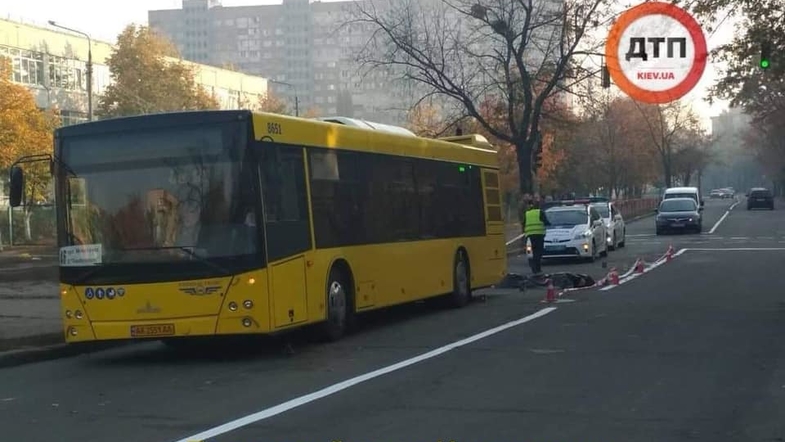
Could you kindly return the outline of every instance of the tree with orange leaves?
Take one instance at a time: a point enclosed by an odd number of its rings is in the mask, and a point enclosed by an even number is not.
[[[98,113],[103,116],[110,117],[124,116],[174,111],[216,109],[220,106],[218,101],[201,86],[196,83],[195,76],[197,72],[195,67],[174,59],[179,55],[173,44],[146,26],[129,25],[118,35],[117,44],[107,62],[113,80],[99,100]]]
[[[373,2],[354,2],[354,21],[375,31],[372,37],[356,55],[358,61],[371,69],[386,69],[400,72],[404,78],[423,90],[424,95],[443,97],[464,112],[496,139],[515,147],[520,192],[537,191],[536,171],[532,161],[539,153],[544,135],[545,103],[560,91],[567,90],[588,76],[597,74],[586,62],[605,43],[592,38],[593,30],[610,20],[615,13],[608,0],[574,0],[567,2],[501,0],[481,3],[476,0],[432,1],[389,2],[390,6],[381,6]],[[488,119],[482,108],[488,97],[497,101],[493,118]]]
[[[59,124],[59,118],[51,112],[44,112],[38,109],[34,97],[28,89],[11,81],[12,71],[10,60],[0,56],[0,171],[5,177],[8,170],[15,161],[25,155],[52,154],[53,138],[53,131]],[[25,192],[27,205],[25,213],[25,234],[30,241],[32,235],[30,225],[30,214],[29,205],[42,202],[47,199],[47,190],[51,180],[48,167],[33,163],[26,169],[26,187]]]
[[[256,110],[262,112],[274,113],[278,114],[289,115],[289,107],[285,101],[276,95],[269,91],[258,98],[258,102],[249,106],[252,110]]]

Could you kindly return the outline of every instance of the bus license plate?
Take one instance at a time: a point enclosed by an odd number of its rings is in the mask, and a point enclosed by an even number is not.
[[[175,333],[175,328],[174,324],[157,324],[155,325],[133,325],[130,330],[131,334],[131,337],[144,337],[167,336],[173,336]]]

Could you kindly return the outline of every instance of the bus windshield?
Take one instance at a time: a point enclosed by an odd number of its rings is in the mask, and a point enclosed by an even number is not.
[[[60,225],[61,267],[77,267],[124,263],[153,263],[198,260],[256,254],[258,246],[256,223],[257,213],[252,195],[252,167],[243,163],[246,140],[238,124],[227,124],[223,126],[204,126],[130,133],[105,133],[67,138],[62,141],[61,161],[64,165],[60,174],[60,195],[65,201]],[[66,258],[74,245],[92,247],[93,252],[90,257],[70,261]]]

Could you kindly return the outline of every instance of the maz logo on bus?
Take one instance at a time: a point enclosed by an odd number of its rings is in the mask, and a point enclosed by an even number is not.
[[[282,135],[282,128],[280,124],[278,123],[270,122],[268,123],[267,124],[267,131],[269,134],[273,134]]]

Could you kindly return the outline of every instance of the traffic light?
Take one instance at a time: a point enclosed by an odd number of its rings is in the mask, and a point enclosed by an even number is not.
[[[538,147],[538,149],[535,154],[534,163],[534,169],[535,171],[539,170],[542,165],[542,149]]]
[[[603,64],[601,74],[602,88],[610,88],[611,82],[610,78],[610,74],[607,66]]]
[[[771,45],[769,41],[765,41],[761,43],[760,64],[761,69],[769,69],[771,62],[770,55],[771,49]]]

